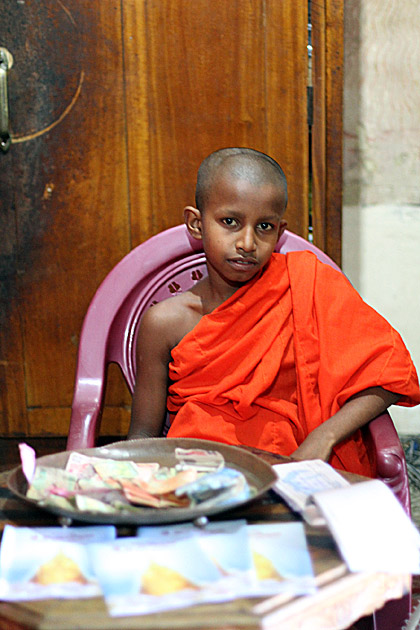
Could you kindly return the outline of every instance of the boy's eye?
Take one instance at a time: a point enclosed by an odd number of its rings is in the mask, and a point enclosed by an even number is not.
[[[230,217],[225,217],[227,218],[222,219],[222,221],[225,225],[230,226],[234,226],[237,224],[236,220]]]
[[[267,231],[273,229],[274,227],[271,223],[265,222],[263,222],[259,224],[259,228],[263,231]]]

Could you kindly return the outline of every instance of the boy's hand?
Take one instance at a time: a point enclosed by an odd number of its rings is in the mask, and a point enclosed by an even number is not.
[[[325,462],[329,460],[333,447],[351,435],[357,430],[382,413],[391,405],[398,401],[399,396],[380,387],[370,387],[358,393],[348,400],[338,412],[311,432],[290,457],[295,460],[312,459],[321,459]]]
[[[318,429],[322,427],[318,427],[308,435],[302,443],[291,455],[291,459],[297,461],[315,459],[320,459],[326,462],[329,460],[334,445],[326,436],[319,435]]]

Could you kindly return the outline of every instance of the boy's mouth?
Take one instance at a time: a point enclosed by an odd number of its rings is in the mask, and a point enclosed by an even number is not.
[[[233,258],[228,260],[229,264],[234,267],[238,269],[242,269],[246,270],[256,266],[257,264],[257,260],[253,258]]]

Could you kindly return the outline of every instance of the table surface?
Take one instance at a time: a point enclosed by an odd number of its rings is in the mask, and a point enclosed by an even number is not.
[[[262,628],[288,630],[344,630],[360,617],[370,614],[389,600],[401,597],[411,588],[411,577],[407,575],[349,573],[339,556],[332,538],[326,528],[312,528],[305,525],[308,544],[319,588],[314,595],[294,597],[283,594],[265,599],[238,599],[227,603],[196,606],[158,614],[112,618],[108,615],[103,598],[80,600],[47,600],[28,602],[0,602],[0,630],[73,630],[77,629],[90,630],[176,630],[234,629],[241,630]],[[57,517],[45,511],[36,509],[15,497],[7,488],[8,472],[1,472],[0,477],[0,530],[8,523],[21,526],[40,526],[57,525]],[[249,504],[219,515],[220,519],[246,518],[250,522],[289,522],[299,518],[272,492],[268,492],[260,499]],[[286,462],[287,458],[253,450],[270,464]],[[351,481],[361,481],[356,476],[346,475]],[[126,529],[118,531],[122,535],[133,533]]]

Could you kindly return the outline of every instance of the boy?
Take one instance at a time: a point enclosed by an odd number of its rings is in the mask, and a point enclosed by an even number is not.
[[[198,171],[195,207],[187,206],[183,212],[190,236],[202,240],[209,275],[186,292],[156,305],[147,311],[140,325],[137,352],[137,379],[134,393],[129,438],[159,436],[168,409],[172,417],[168,437],[192,437],[252,446],[301,459],[320,458],[339,468],[367,475],[373,473],[360,428],[393,404],[414,405],[420,402],[420,393],[415,369],[400,337],[383,318],[364,303],[341,273],[320,262],[310,252],[293,252],[286,255],[273,254],[276,243],[286,227],[287,184],[283,171],[277,163],[265,154],[250,149],[230,148],[217,151],[204,160]]]

